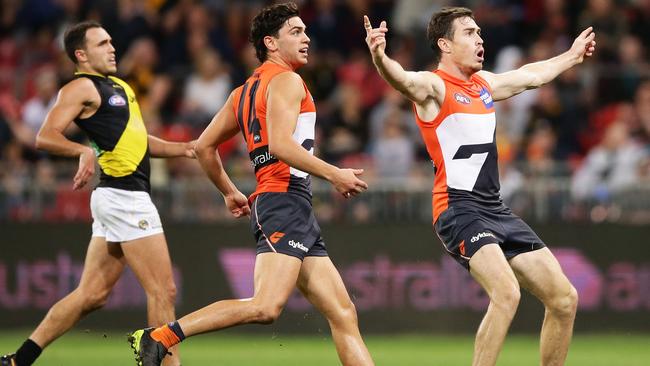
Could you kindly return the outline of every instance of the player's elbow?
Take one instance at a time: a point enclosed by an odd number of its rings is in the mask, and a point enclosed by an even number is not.
[[[49,139],[48,140],[47,132],[40,130],[37,134],[35,140],[35,148],[38,150],[47,150],[48,143]]]
[[[194,151],[198,159],[200,159],[206,155],[210,150],[209,145],[203,143],[199,140],[195,146],[194,147]]]
[[[199,138],[196,143],[193,149],[198,160],[205,160],[216,153],[218,144],[214,144],[210,142],[203,139]]]
[[[526,89],[533,89],[538,88],[546,84],[552,80],[551,78],[545,78],[538,75],[534,75],[531,82],[529,87]]]
[[[269,140],[268,148],[269,150],[269,154],[272,155],[278,159],[282,160],[284,161],[287,154],[286,144],[283,144],[283,143],[276,140],[270,139]]]

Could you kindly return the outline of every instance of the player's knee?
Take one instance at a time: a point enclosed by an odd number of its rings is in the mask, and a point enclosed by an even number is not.
[[[167,304],[174,304],[176,299],[177,293],[177,289],[174,283],[172,282],[161,286],[153,291],[149,292],[147,295],[151,298],[153,297],[157,302]]]
[[[547,309],[552,312],[560,316],[574,316],[577,310],[578,300],[578,293],[574,286],[570,286],[569,291],[556,297],[547,305]]]
[[[348,325],[352,325],[352,324],[356,325],[358,321],[356,309],[353,303],[350,300],[350,302],[341,307],[336,310],[335,314],[331,314],[330,320],[336,321],[340,323]]]
[[[278,305],[272,304],[274,305],[263,305],[255,307],[254,316],[254,322],[262,324],[271,324],[276,321],[279,317],[282,311],[283,307]]]
[[[515,285],[511,286],[506,286],[494,292],[490,299],[493,304],[504,311],[511,312],[513,315],[519,304],[521,296],[521,292],[519,287]]]
[[[174,304],[176,300],[177,292],[177,288],[174,282],[171,282],[171,283],[167,285],[163,291],[164,293],[163,295],[167,302],[171,304]]]
[[[83,312],[87,313],[101,308],[106,305],[110,294],[110,290],[97,290],[93,291],[79,290],[79,293],[82,298]]]

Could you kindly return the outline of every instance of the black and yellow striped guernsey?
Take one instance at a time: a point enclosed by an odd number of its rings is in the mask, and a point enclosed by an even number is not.
[[[77,72],[75,78],[84,77],[90,79],[94,84],[100,95],[101,103],[95,114],[87,118],[76,118],[75,123],[87,134],[96,153],[101,172],[100,181],[98,187],[108,187],[133,191],[150,191],[150,184],[149,180],[150,170],[148,142],[148,136],[139,107],[133,91],[128,84],[117,77]]]

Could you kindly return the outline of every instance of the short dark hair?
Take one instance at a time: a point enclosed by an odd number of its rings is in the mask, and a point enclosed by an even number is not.
[[[299,15],[299,11],[297,5],[292,2],[270,5],[264,8],[253,18],[249,40],[253,44],[256,51],[256,55],[260,62],[266,61],[268,50],[264,43],[264,37],[269,36],[277,37],[280,29],[288,19]]]
[[[95,28],[102,28],[101,24],[95,21],[83,21],[85,22],[78,23],[70,27],[65,31],[64,38],[64,44],[65,50],[67,55],[73,63],[78,64],[78,61],[75,55],[75,51],[79,49],[83,49],[86,45],[86,33],[88,29]]]
[[[434,63],[437,65],[440,61],[442,55],[441,50],[437,43],[440,38],[453,39],[453,35],[454,31],[453,26],[453,21],[458,18],[469,17],[475,19],[472,10],[464,7],[444,7],[438,12],[433,14],[427,28],[427,37],[430,46],[434,53]]]

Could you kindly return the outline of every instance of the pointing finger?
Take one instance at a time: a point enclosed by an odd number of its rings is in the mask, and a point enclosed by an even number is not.
[[[369,19],[367,15],[364,15],[364,28],[365,28],[367,33],[369,34],[372,29],[372,27]]]
[[[593,27],[591,26],[587,28],[580,34],[579,38],[580,37],[587,37],[590,33],[591,31],[592,33]]]

